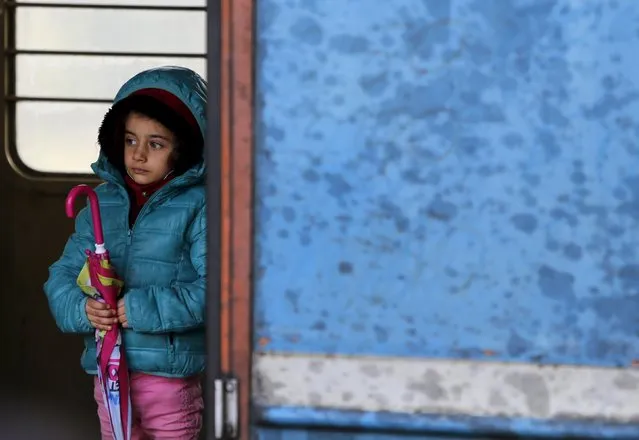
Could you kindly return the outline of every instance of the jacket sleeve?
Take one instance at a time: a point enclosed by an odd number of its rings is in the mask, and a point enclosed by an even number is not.
[[[48,300],[49,306],[55,321],[60,330],[66,333],[91,333],[93,329],[86,314],[85,306],[88,298],[77,285],[77,278],[86,260],[85,250],[93,247],[93,236],[89,216],[89,210],[85,207],[77,215],[75,223],[75,232],[71,235],[66,244],[61,257],[49,267],[49,277],[44,286],[44,291]]]
[[[124,296],[126,314],[129,326],[132,330],[143,333],[158,333],[181,332],[203,327],[205,322],[206,276],[207,233],[206,218],[206,208],[203,207],[193,221],[188,235],[191,262],[196,271],[198,276],[196,280],[188,283],[174,281],[170,287],[149,286],[144,288],[134,288],[127,291]]]

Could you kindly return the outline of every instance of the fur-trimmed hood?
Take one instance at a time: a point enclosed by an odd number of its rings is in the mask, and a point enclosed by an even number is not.
[[[120,88],[113,102],[113,106],[136,92],[145,89],[159,89],[171,94],[181,101],[195,118],[203,140],[206,140],[207,83],[199,74],[185,67],[173,66],[164,66],[143,71],[131,78]],[[101,146],[100,154],[96,162],[91,165],[92,170],[101,179],[110,182],[123,184],[123,177],[116,167],[109,161]],[[186,172],[180,180],[202,180],[206,173],[204,155],[201,162]]]

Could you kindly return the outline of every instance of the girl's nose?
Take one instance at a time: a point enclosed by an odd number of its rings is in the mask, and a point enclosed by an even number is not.
[[[134,159],[140,161],[144,161],[146,158],[146,150],[144,146],[140,145],[135,149],[134,154]]]

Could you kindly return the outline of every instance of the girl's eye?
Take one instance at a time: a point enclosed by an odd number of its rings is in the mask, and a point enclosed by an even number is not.
[[[125,144],[128,145],[135,145],[136,142],[135,139],[131,138],[125,138]]]
[[[150,144],[153,149],[159,149],[163,148],[163,145],[159,143],[155,142],[151,142],[151,144]]]

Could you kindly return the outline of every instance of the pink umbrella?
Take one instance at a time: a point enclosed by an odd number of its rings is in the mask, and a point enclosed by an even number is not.
[[[122,334],[119,326],[113,326],[110,331],[96,329],[95,333],[98,373],[99,382],[101,386],[104,403],[108,411],[115,440],[129,440],[131,436],[131,404],[129,388],[129,375],[126,360],[122,346]],[[87,260],[78,277],[77,283],[84,293],[93,298],[110,306],[112,310],[117,310],[117,301],[123,285],[112,265],[104,242],[102,225],[97,195],[93,189],[86,185],[78,185],[69,192],[66,201],[66,213],[69,218],[74,218],[74,200],[79,195],[85,195],[89,198],[95,238],[95,250],[86,249]]]

